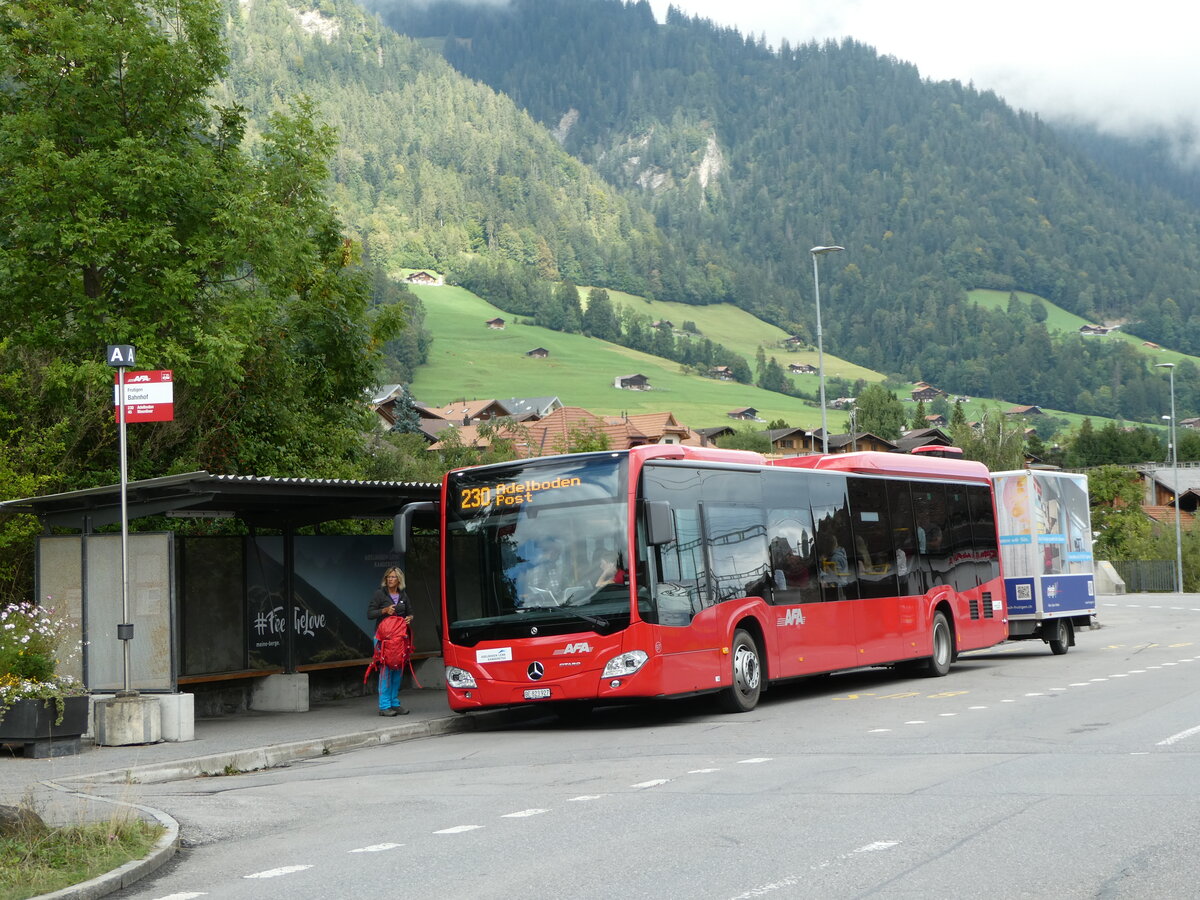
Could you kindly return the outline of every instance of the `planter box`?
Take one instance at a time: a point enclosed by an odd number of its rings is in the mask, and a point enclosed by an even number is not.
[[[0,721],[0,742],[27,743],[73,739],[77,742],[79,737],[87,732],[88,716],[88,696],[83,695],[64,698],[63,717],[61,723],[55,724],[59,714],[55,701],[29,699],[19,701],[11,706]]]

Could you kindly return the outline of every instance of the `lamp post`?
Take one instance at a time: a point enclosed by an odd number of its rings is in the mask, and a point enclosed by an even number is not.
[[[828,436],[823,355],[823,341],[820,306],[818,259],[819,255],[845,250],[840,246],[815,246],[810,249],[813,262],[814,292],[816,311],[816,329],[818,353],[819,399],[821,410],[821,420],[823,453],[828,454]]]
[[[1172,455],[1173,475],[1174,484],[1173,488],[1175,512],[1176,560],[1176,583],[1178,592],[1183,593],[1182,549],[1179,498],[1179,491],[1180,485],[1178,465],[1178,454],[1176,436],[1176,418],[1174,380],[1174,372],[1175,364],[1171,363],[1155,364],[1155,368],[1168,368],[1170,379],[1171,412],[1170,417],[1170,439]]]

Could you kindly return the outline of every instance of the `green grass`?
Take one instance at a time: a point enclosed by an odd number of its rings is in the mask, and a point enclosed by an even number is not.
[[[1114,340],[1128,343],[1154,363],[1170,362],[1178,363],[1186,359],[1200,365],[1200,358],[1169,349],[1156,349],[1144,346],[1145,339],[1118,329],[1104,336],[1093,336],[1094,340]],[[1047,313],[1046,327],[1052,333],[1059,332],[1078,333],[1080,327],[1087,324],[1102,324],[1082,318],[1059,307],[1046,299],[1030,293],[1016,292],[1017,296],[1026,304],[1036,297],[1046,307]],[[968,292],[968,299],[984,307],[1003,310],[1007,309],[1010,292],[1005,291],[976,289]]]
[[[428,363],[418,368],[411,386],[417,399],[432,405],[442,405],[459,398],[478,399],[557,395],[564,404],[583,407],[600,414],[670,412],[693,429],[730,423],[726,412],[737,407],[754,407],[765,420],[780,418],[797,427],[818,427],[821,415],[815,405],[750,386],[684,374],[676,363],[591,338],[515,323],[515,318],[460,287],[411,286],[426,308],[426,326],[435,338]],[[757,335],[780,336],[784,333],[731,307],[723,307],[728,319],[722,320],[715,309],[661,303],[672,310],[654,318],[667,317],[680,326],[684,318],[673,310],[684,310],[710,338],[742,351],[750,346],[749,362],[753,366]],[[654,390],[643,392],[614,389],[615,377],[635,373],[645,374]],[[550,357],[542,360],[524,357],[525,352],[539,346],[549,349]],[[495,316],[505,318],[508,324],[504,330],[488,329],[484,323]],[[782,364],[804,356],[780,350],[777,356]],[[826,373],[831,377],[842,370],[827,357]],[[743,317],[758,323],[756,331]],[[811,378],[810,390],[816,390],[815,378]],[[855,373],[870,371],[851,366]],[[707,310],[712,319],[699,314]]]
[[[58,890],[99,876],[133,860],[144,858],[164,832],[163,826],[136,818],[129,818],[55,828],[30,825],[0,835],[0,900],[22,900]]]
[[[741,354],[754,371],[758,347],[762,346],[768,358],[773,356],[786,368],[790,363],[818,365],[816,349],[795,351],[787,350],[779,344],[789,336],[786,332],[731,304],[718,304],[694,306],[676,302],[652,300],[618,291],[607,290],[615,306],[629,309],[647,316],[653,321],[670,320],[678,332],[686,321],[694,322],[702,336]],[[884,376],[877,372],[854,364],[825,352],[825,370],[828,378],[842,378],[852,381],[862,379],[869,383],[882,381]],[[804,389],[812,389],[808,384],[813,376],[791,376]],[[589,288],[580,288],[581,300],[586,298]]]

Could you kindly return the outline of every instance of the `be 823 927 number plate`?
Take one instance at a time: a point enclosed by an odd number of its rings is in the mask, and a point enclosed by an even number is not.
[[[551,697],[551,689],[547,687],[542,688],[526,689],[524,692],[524,698],[529,700],[544,699]]]

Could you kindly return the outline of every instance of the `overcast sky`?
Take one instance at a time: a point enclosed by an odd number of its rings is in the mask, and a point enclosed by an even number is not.
[[[993,90],[1013,106],[1034,111],[1049,119],[1073,114],[1120,134],[1140,133],[1159,125],[1173,132],[1190,129],[1193,141],[1200,132],[1200,5],[1193,0],[1117,4],[1109,0],[1009,0],[1004,4],[956,0],[755,0],[649,0],[661,22],[669,4],[755,36],[764,35],[773,46],[783,37],[794,43],[848,36],[917,66],[923,77],[973,82],[977,88]],[[1192,146],[1190,156],[1200,161],[1200,147]]]

